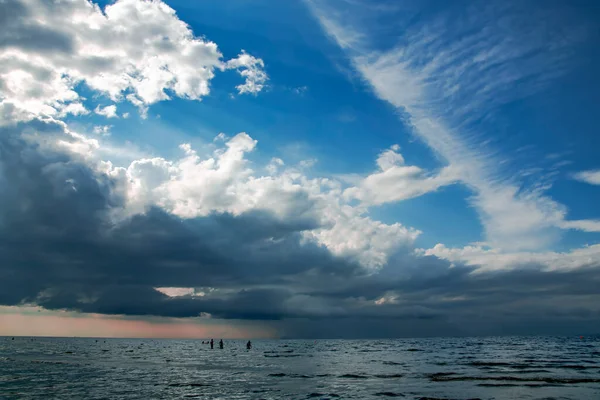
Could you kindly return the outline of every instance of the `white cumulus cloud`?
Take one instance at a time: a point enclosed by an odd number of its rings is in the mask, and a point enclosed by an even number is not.
[[[203,159],[187,144],[180,146],[184,154],[181,159],[170,161],[159,158],[134,161],[127,169],[129,184],[129,202],[132,212],[143,212],[145,207],[157,205],[170,212],[183,218],[191,218],[225,212],[237,215],[254,210],[266,210],[286,221],[316,221],[318,227],[304,232],[305,238],[316,242],[328,248],[334,254],[353,257],[368,268],[377,268],[385,265],[390,255],[401,246],[410,244],[418,236],[419,232],[396,223],[390,225],[372,220],[363,214],[366,209],[351,207],[343,201],[341,183],[322,178],[311,179],[294,169],[285,169],[283,160],[276,158],[269,163],[267,169],[270,175],[257,176],[245,158],[246,154],[254,150],[257,142],[245,133],[240,133],[227,141],[224,148],[217,149],[212,157]]]
[[[267,78],[263,61],[244,52],[234,60],[224,61],[216,43],[195,35],[187,24],[179,19],[174,10],[160,0],[118,0],[102,9],[98,5],[87,0],[54,1],[34,0],[0,2],[0,14],[13,16],[6,19],[0,38],[3,44],[0,54],[0,108],[13,107],[23,112],[17,114],[22,118],[30,118],[35,115],[60,116],[66,113],[81,113],[81,108],[70,105],[80,103],[80,97],[76,90],[77,85],[84,82],[89,88],[105,95],[115,102],[127,100],[139,107],[143,115],[150,104],[176,96],[197,101],[210,93],[210,83],[216,71],[231,68],[238,70],[246,82],[237,87],[239,92],[256,94],[261,91]]]
[[[110,131],[112,126],[108,125],[98,125],[100,126],[95,126],[93,129],[93,133],[103,136],[108,136],[110,135]]]
[[[94,111],[96,114],[101,115],[107,118],[118,118],[116,105],[113,105],[115,104],[104,107],[97,106],[95,110]]]
[[[268,212],[286,223],[295,223],[306,227],[302,232],[303,240],[321,245],[337,256],[350,258],[370,270],[382,268],[397,251],[412,251],[414,241],[421,232],[398,223],[387,224],[372,219],[366,215],[367,209],[362,206],[352,206],[344,199],[342,183],[328,178],[309,178],[297,168],[286,168],[284,160],[277,158],[257,170],[270,172],[267,176],[258,174],[245,156],[256,149],[257,141],[244,132],[223,141],[213,152],[212,156],[203,158],[189,143],[180,145],[181,157],[170,160],[160,157],[135,159],[126,166],[116,166],[109,160],[116,150],[105,151],[104,138],[92,139],[71,131],[61,121],[49,120],[48,124],[56,129],[43,135],[32,134],[26,138],[37,143],[41,149],[66,152],[91,166],[99,173],[116,180],[114,191],[126,200],[123,208],[113,209],[111,214],[116,222],[146,212],[152,207],[158,207],[183,219],[187,219],[225,213],[235,216],[258,211]]]
[[[404,165],[404,159],[399,152],[399,146],[395,145],[389,149],[382,152],[376,160],[379,170],[355,182],[356,186],[346,189],[343,195],[350,199],[356,199],[368,206],[400,201],[420,196],[426,193],[434,191],[443,186],[455,183],[459,176],[456,170],[450,166],[442,169],[437,175],[430,174],[419,167]]]
[[[264,64],[263,60],[252,56],[243,51],[237,58],[229,60],[226,64],[226,69],[236,69],[241,76],[245,78],[245,83],[237,86],[238,92],[241,94],[245,93],[256,94],[261,91],[264,87],[268,77],[264,70]]]
[[[600,185],[600,170],[588,170],[586,171],[582,171],[575,174],[574,175],[574,179],[583,182],[593,185]]]

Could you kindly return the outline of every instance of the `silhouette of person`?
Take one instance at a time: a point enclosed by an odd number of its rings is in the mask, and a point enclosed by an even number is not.
[[[221,348],[222,350],[224,346],[222,338],[219,343],[220,350]]]
[[[252,347],[251,341],[248,341],[246,345],[246,346],[249,351]]]
[[[212,338],[210,341],[210,346],[212,350],[214,347],[214,342]]]

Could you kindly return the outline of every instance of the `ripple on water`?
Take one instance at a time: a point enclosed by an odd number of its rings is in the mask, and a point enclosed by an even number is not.
[[[271,358],[287,358],[302,357],[302,355],[300,354],[264,354],[264,357]]]
[[[382,364],[387,365],[404,365],[404,363],[397,362],[391,361],[383,361]]]
[[[375,377],[383,379],[389,379],[400,378],[404,377],[404,374],[376,374]]]
[[[226,352],[212,352],[193,340],[128,340],[112,339],[105,342],[81,339],[0,340],[0,398],[7,393],[9,398],[45,399],[50,389],[57,398],[68,400],[83,398],[119,398],[125,400],[132,398],[283,398],[287,399],[362,398],[444,399],[463,400],[467,398],[502,399],[515,398],[516,391],[530,393],[537,399],[548,399],[560,392],[560,399],[598,399],[600,362],[597,340],[596,348],[583,348],[578,340],[567,338],[489,338],[480,342],[467,339],[385,340],[376,342],[332,340],[313,345],[313,341],[256,341],[253,351],[245,351],[246,341],[228,341]],[[409,393],[400,387],[412,388]]]
[[[404,395],[400,393],[390,392],[379,392],[375,393],[375,396],[395,397],[404,397]]]
[[[203,383],[171,383],[166,386],[173,387],[207,387],[212,386],[211,384]]]
[[[338,376],[341,378],[358,379],[368,379],[368,376],[360,374],[345,374]]]
[[[440,398],[434,397],[420,397],[416,400],[460,400],[458,399]],[[467,399],[463,399],[466,400],[482,400],[479,398],[469,398]]]
[[[504,381],[527,382],[540,382],[560,384],[596,383],[600,383],[600,378],[568,378],[546,377],[528,377],[506,376],[458,376],[434,374],[430,376],[430,380],[436,382],[461,381]]]

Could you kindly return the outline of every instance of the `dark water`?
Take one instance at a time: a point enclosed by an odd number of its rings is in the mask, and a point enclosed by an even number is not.
[[[225,350],[211,349],[197,340],[70,339],[61,338],[0,338],[0,399],[58,398],[63,399],[146,399],[165,398],[238,399],[363,399],[367,398],[442,399],[600,399],[600,338],[504,337],[500,338],[378,340],[268,341],[255,341],[252,351],[245,350],[245,341],[225,341]]]

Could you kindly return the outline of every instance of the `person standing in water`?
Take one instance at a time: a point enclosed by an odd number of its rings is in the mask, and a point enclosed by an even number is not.
[[[249,350],[253,347],[252,346],[251,341],[248,341],[246,346],[248,351]]]
[[[210,348],[213,349],[214,347],[214,342],[212,338],[210,341]]]
[[[220,350],[221,348],[222,350],[224,346],[222,338],[219,343]]]

